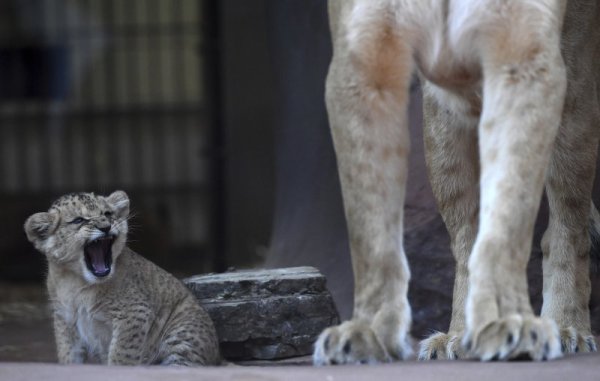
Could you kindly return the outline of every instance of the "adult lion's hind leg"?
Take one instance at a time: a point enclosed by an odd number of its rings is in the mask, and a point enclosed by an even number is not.
[[[596,345],[591,330],[589,304],[591,288],[589,275],[590,249],[590,237],[588,228],[591,222],[593,232],[598,228],[598,213],[591,201],[591,195],[595,173],[600,121],[600,113],[597,94],[599,77],[597,67],[599,55],[597,47],[600,43],[600,6],[595,2],[588,2],[583,6],[576,2],[568,2],[563,39],[563,55],[568,63],[567,71],[568,85],[562,121],[547,174],[546,183],[550,214],[548,227],[542,240],[543,260],[543,299],[542,315],[556,321],[560,330],[561,344],[564,353],[596,351]]]
[[[598,142],[598,128],[600,117],[595,100],[591,97],[575,96],[575,91],[580,91],[584,94],[590,94],[594,92],[592,83],[577,82],[572,85],[567,96],[563,121],[556,143],[548,173],[546,187],[550,209],[549,224],[542,241],[543,257],[543,299],[542,315],[556,321],[560,330],[562,349],[564,353],[587,352],[596,350],[596,344],[591,332],[589,304],[591,289],[589,273],[590,269],[590,238],[588,229],[590,222],[590,206],[592,214],[598,213],[591,201],[591,195],[595,171]],[[581,86],[588,89],[576,89]]]
[[[327,79],[326,101],[338,163],[349,235],[355,283],[355,300],[352,320],[324,331],[316,342],[313,360],[318,365],[383,362],[408,357],[411,352],[409,333],[411,321],[411,312],[407,297],[409,271],[402,244],[402,226],[409,141],[406,111],[412,63],[410,49],[400,37],[392,19],[380,13],[381,7],[371,7],[371,1],[365,1],[360,11],[351,16],[346,7],[340,11],[346,17],[355,17],[336,24],[334,19],[334,56]],[[353,8],[351,2],[344,0],[334,5]]]
[[[465,325],[464,309],[468,286],[468,271],[467,264],[477,232],[479,205],[479,168],[477,127],[480,105],[476,100],[467,101],[458,95],[440,88],[426,81],[423,86],[424,102],[424,134],[426,157],[430,180],[440,213],[450,236],[452,252],[456,261],[451,322],[447,333],[437,332],[420,342],[419,360],[464,358],[465,354],[460,344]]]
[[[478,130],[479,136],[481,171],[481,193],[479,230],[469,262],[469,288],[466,304],[466,327],[463,343],[470,355],[482,360],[505,359],[527,356],[535,360],[551,359],[561,355],[559,330],[551,318],[534,316],[529,300],[526,270],[532,243],[533,228],[544,184],[544,177],[558,129],[564,100],[566,76],[560,50],[561,3],[545,1],[546,12],[540,12],[534,2],[499,2],[492,5],[503,8],[484,13],[493,19],[483,21],[478,39],[484,76],[483,112]]]

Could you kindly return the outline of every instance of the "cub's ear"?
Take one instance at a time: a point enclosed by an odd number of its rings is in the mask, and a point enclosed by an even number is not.
[[[24,224],[24,229],[30,242],[35,243],[35,242],[44,240],[50,236],[57,229],[60,219],[58,213],[52,212],[44,212],[40,213],[37,213],[29,217]]]
[[[117,216],[117,218],[126,218],[129,214],[129,199],[127,195],[124,191],[119,190],[114,192],[106,198],[107,202],[114,208]]]

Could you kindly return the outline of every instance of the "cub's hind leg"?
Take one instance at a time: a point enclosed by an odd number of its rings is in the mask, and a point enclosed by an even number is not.
[[[464,312],[468,286],[468,260],[477,232],[479,205],[479,167],[477,129],[480,106],[477,100],[467,101],[458,95],[442,89],[426,81],[423,86],[424,100],[424,134],[426,157],[430,180],[440,213],[450,235],[452,252],[456,261],[451,320],[448,333],[435,333],[420,343],[419,359],[452,359],[465,357],[460,342],[465,324]]]
[[[167,331],[159,350],[159,354],[155,362],[164,365],[196,366],[199,365],[218,365],[221,361],[219,350],[219,342],[215,330],[214,325],[207,312],[197,304],[197,303],[190,294],[185,301],[179,306],[176,312],[172,315],[172,319],[169,323]]]
[[[412,352],[409,337],[411,313],[407,297],[409,270],[403,247],[402,227],[409,144],[407,117],[408,88],[412,70],[411,49],[401,37],[401,33],[388,11],[370,1],[355,2],[360,11],[352,10],[354,3],[347,0],[330,3],[330,12],[334,7],[344,20],[337,22],[331,11],[334,40],[334,56],[327,79],[326,101],[337,158],[349,235],[355,283],[353,320],[325,330],[315,344],[314,362],[321,365],[351,363],[372,363],[406,358]]]

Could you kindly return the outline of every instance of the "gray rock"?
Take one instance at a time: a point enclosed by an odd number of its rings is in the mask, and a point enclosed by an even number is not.
[[[315,340],[322,330],[329,326],[339,323],[339,317],[332,298],[326,287],[325,277],[316,269],[311,267],[295,267],[282,269],[249,271],[240,271],[191,277],[183,280],[206,310],[214,321],[220,341],[222,354],[225,358],[236,359],[276,359],[310,354]]]

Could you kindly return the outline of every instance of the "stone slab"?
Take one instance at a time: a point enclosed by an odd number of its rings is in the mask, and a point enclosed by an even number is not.
[[[215,323],[221,346],[223,357],[230,359],[249,359],[270,360],[312,354],[313,343],[324,328],[339,323],[339,316],[331,296],[326,287],[326,279],[317,269],[310,267],[295,267],[282,269],[239,271],[217,274],[194,276],[183,280],[207,311]]]

